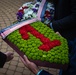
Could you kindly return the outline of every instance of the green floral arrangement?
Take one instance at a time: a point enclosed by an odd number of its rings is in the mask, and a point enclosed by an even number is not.
[[[61,36],[60,36],[53,31],[53,30],[42,23],[43,22],[37,21],[39,22],[35,22],[31,24],[26,25],[17,30],[13,32],[7,36],[7,39],[19,48],[19,50],[25,54],[29,59],[35,60],[46,61],[52,63],[63,64],[67,64],[69,63],[68,52],[68,44],[66,39]]]

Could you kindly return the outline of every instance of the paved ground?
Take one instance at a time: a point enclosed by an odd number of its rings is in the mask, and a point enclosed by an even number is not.
[[[15,51],[2,40],[0,36],[0,51],[1,51],[5,53],[7,51],[15,52],[14,53],[14,59],[11,61],[7,63],[6,63],[2,69],[0,69],[0,75],[35,75],[33,73],[29,71],[26,67],[24,67],[23,63],[20,61],[19,56]],[[7,26],[8,26],[13,23],[16,19],[16,13],[19,7],[24,3],[28,1],[32,1],[30,0],[0,0],[0,30],[6,27]],[[41,68],[46,70],[50,72],[55,75],[58,75],[59,71],[58,69],[49,68],[45,67],[40,67],[41,70]]]

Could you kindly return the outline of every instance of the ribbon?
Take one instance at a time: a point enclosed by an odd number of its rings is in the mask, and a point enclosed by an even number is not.
[[[47,0],[42,0],[42,1],[39,8],[37,15],[38,20],[42,21],[41,20],[41,17],[40,19],[42,11],[42,10],[46,1]]]

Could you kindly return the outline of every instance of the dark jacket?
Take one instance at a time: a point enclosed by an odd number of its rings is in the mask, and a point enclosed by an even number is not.
[[[53,0],[55,8],[55,13],[54,22],[53,20],[52,24],[54,31],[59,31],[61,35],[67,39],[68,40],[69,40],[71,41],[68,41],[69,49],[69,55],[70,61],[69,66],[67,70],[68,71],[64,71],[63,70],[62,75],[76,75],[76,38],[75,40],[76,36],[76,0]],[[49,72],[43,71],[38,75],[52,75],[48,73]]]
[[[62,36],[70,40],[75,38],[76,36],[76,0],[54,0],[55,11],[55,15],[54,20],[52,23],[52,25],[54,29],[54,31],[59,31]]]
[[[48,72],[44,70],[43,70],[38,74],[41,75],[53,75]]]
[[[7,56],[1,52],[0,53],[0,67],[1,69],[4,65],[6,61]]]

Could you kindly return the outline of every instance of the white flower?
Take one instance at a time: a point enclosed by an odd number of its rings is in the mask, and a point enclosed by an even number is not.
[[[34,13],[32,14],[33,18],[36,18],[38,16],[36,15],[38,14]]]
[[[32,10],[28,10],[30,11],[26,11],[28,12],[23,15],[23,19],[27,19],[32,17],[33,11]]]
[[[48,3],[47,6],[47,8],[52,8],[53,6],[53,4],[52,3]]]

